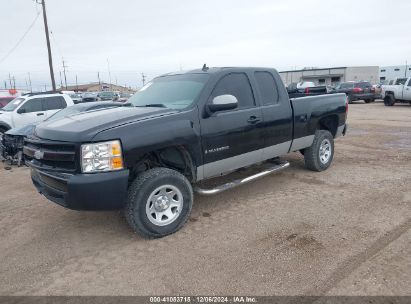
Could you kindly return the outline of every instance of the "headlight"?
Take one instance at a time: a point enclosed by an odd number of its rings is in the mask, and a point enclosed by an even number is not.
[[[114,141],[102,142],[98,143],[88,144],[83,144],[81,147],[81,165],[83,173],[90,173],[95,172],[110,171],[123,169],[123,163],[121,146],[120,141],[116,140]]]

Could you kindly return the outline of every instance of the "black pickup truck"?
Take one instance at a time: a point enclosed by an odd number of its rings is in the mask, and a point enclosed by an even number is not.
[[[193,192],[204,194],[214,194],[287,167],[290,163],[282,161],[270,161],[270,167],[256,174],[209,189],[201,188],[199,182],[263,162],[294,151],[300,151],[304,155],[306,168],[321,172],[330,166],[334,153],[334,138],[345,134],[348,105],[345,94],[325,95],[290,99],[279,75],[276,70],[267,68],[205,68],[193,71],[167,74],[156,78],[129,99],[128,103],[121,107],[84,113],[40,124],[31,137],[26,139],[24,152],[27,163],[31,168],[32,181],[40,193],[50,200],[67,208],[78,210],[103,210],[124,208],[127,220],[135,231],[148,238],[160,237],[173,233],[182,227],[188,218],[193,204]]]

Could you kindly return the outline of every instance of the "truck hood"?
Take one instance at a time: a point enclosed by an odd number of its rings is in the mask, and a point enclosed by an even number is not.
[[[29,124],[21,127],[13,128],[7,131],[5,134],[9,135],[18,136],[28,136],[33,134],[35,128],[38,123],[32,123],[34,124]]]
[[[91,141],[95,135],[105,130],[122,125],[167,115],[175,112],[175,110],[162,108],[148,107],[119,107],[117,108],[109,108],[96,111],[86,112],[66,117],[53,121],[46,121],[39,124],[36,128],[34,134],[38,137],[43,139],[72,142],[82,142]]]

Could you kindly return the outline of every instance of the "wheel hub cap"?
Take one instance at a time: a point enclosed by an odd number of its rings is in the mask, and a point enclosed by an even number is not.
[[[157,226],[163,226],[168,225],[175,221],[178,217],[181,212],[183,205],[183,197],[181,191],[176,187],[172,185],[164,185],[159,187],[152,191],[148,198],[146,205],[146,214],[150,222]]]
[[[320,146],[319,153],[319,158],[322,164],[324,164],[328,163],[332,153],[332,147],[330,142],[328,139],[324,139],[321,144]]]

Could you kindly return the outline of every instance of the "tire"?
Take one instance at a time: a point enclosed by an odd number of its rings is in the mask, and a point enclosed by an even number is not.
[[[393,106],[395,103],[395,99],[393,95],[391,94],[387,95],[386,95],[384,99],[384,105],[387,106]]]
[[[325,130],[317,130],[315,133],[315,137],[313,142],[311,146],[304,151],[305,167],[310,170],[319,172],[327,169],[331,164],[333,159],[334,153],[334,140],[332,135],[329,131]],[[320,148],[324,152],[321,154]]]
[[[144,172],[137,176],[129,188],[128,193],[128,197],[125,209],[125,216],[130,226],[135,232],[146,238],[160,238],[178,231],[186,222],[191,212],[193,201],[193,191],[190,183],[185,176],[174,170],[166,168],[155,168]],[[178,200],[181,203],[177,204]]]
[[[367,99],[363,101],[368,104],[369,103],[373,101],[371,99]]]
[[[353,103],[351,95],[347,95],[347,99],[349,104],[352,104]]]

